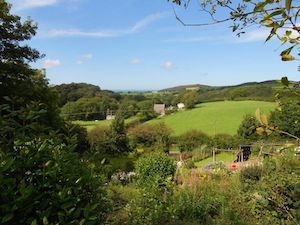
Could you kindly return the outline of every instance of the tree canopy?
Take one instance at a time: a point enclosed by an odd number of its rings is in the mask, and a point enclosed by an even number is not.
[[[272,37],[276,37],[284,44],[288,44],[288,48],[287,48],[281,52],[281,59],[284,61],[290,61],[295,59],[295,57],[291,55],[292,50],[300,43],[300,27],[297,23],[297,19],[300,12],[299,2],[294,0],[284,0],[286,1],[278,0],[241,0],[237,1],[225,0],[203,0],[199,2],[200,11],[208,14],[210,19],[206,21],[198,23],[186,23],[175,13],[176,17],[182,24],[190,26],[202,26],[228,22],[232,22],[231,29],[239,35],[245,32],[244,30],[253,24],[258,24],[270,30],[266,41],[270,40]],[[189,6],[190,0],[167,0],[179,5],[183,5],[187,9]]]

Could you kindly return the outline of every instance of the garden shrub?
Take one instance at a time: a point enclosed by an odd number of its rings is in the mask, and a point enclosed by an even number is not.
[[[164,186],[167,184],[168,180],[172,180],[175,173],[176,167],[174,159],[170,158],[167,154],[160,152],[154,152],[146,155],[138,160],[136,164],[136,169],[135,169],[137,181],[139,185],[144,186],[152,185],[156,187],[159,186]]]
[[[253,165],[246,167],[241,170],[240,172],[240,176],[241,182],[254,181],[259,181],[261,179],[263,171],[263,169],[261,165]]]
[[[88,134],[86,128],[79,126],[81,125],[75,124],[66,124],[65,133],[69,136],[75,136],[76,140],[76,144],[75,151],[76,152],[81,154],[89,151],[90,149],[90,144],[88,138]]]
[[[248,201],[249,208],[254,217],[264,224],[299,224],[300,218],[300,161],[294,157],[284,157],[275,157],[265,160],[263,166],[263,172],[259,182],[245,193],[246,198]]]
[[[90,148],[92,153],[101,154],[109,153],[108,151],[110,147],[111,142],[109,134],[109,128],[103,127],[94,127],[88,134],[88,139],[90,144]]]
[[[189,159],[190,160],[186,160],[184,163],[184,167],[188,169],[191,169],[196,168],[195,164],[193,160]]]
[[[50,128],[41,125],[37,122],[40,114],[44,112],[33,106],[32,104],[19,110],[13,110],[7,105],[5,112],[0,114],[0,185],[0,224],[93,224],[101,224],[104,220],[109,205],[105,199],[105,193],[102,179],[94,174],[94,172],[85,165],[74,151],[77,139],[72,134],[70,138],[61,133],[57,133]],[[11,137],[13,141],[9,145],[5,145]],[[38,130],[40,135],[35,137]]]
[[[170,213],[175,220],[186,221],[192,221],[198,224],[212,224],[212,219],[220,213],[222,207],[223,197],[220,190],[211,181],[207,185],[199,186],[188,188],[178,189],[175,191],[169,206]]]
[[[152,186],[146,189],[142,188],[136,197],[131,200],[127,207],[127,211],[129,216],[129,224],[135,225],[139,225],[143,224],[148,225],[165,224],[168,219],[168,213],[167,209],[169,198],[171,193],[165,190],[161,190]]]
[[[49,138],[44,140],[36,139],[29,142],[23,142],[20,140],[15,143],[14,151],[5,153],[0,151],[0,200],[0,213],[1,215],[0,224],[100,224],[104,221],[105,215],[108,209],[105,198],[105,192],[102,188],[103,185],[100,177],[95,176],[93,172],[82,164],[76,154],[72,153],[74,145],[67,146],[54,138]]]

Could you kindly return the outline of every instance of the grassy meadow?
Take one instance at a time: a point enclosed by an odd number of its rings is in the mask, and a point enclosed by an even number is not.
[[[107,127],[111,124],[112,120],[100,120],[88,121],[76,120],[78,121],[73,121],[74,124],[77,124],[87,129],[88,131],[92,129],[97,126]],[[132,122],[136,119],[136,117],[132,117],[130,118],[129,118],[125,120],[125,124]]]
[[[92,129],[97,126],[109,126],[111,124],[111,120],[98,120],[90,121],[86,121],[76,120],[78,121],[73,121],[74,124],[77,124],[87,129],[88,131]]]
[[[276,107],[276,103],[272,102],[254,101],[222,101],[218,102],[203,103],[198,105],[193,109],[175,113],[170,115],[152,120],[147,123],[154,123],[163,122],[172,129],[175,135],[179,135],[191,129],[201,130],[206,133],[210,135],[214,135],[216,133],[225,133],[233,135],[236,134],[238,128],[245,114],[252,114],[254,115],[257,108],[260,108],[262,112],[267,113],[267,114]]]
[[[237,154],[235,153],[222,152],[218,154],[216,154],[216,162],[232,163],[237,157]],[[212,156],[210,157],[195,163],[196,166],[199,167],[203,167],[212,162],[213,162],[213,158]]]

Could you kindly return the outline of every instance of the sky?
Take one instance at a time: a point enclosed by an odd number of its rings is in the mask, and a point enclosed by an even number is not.
[[[186,23],[208,22],[208,18],[194,3],[187,9],[175,6],[166,0],[116,0],[112,1],[96,0],[7,0],[13,5],[11,13],[19,15],[24,19],[29,17],[38,24],[38,31],[36,36],[29,41],[29,45],[37,49],[46,56],[31,66],[35,68],[46,68],[47,74],[50,84],[56,84],[76,82],[83,82],[98,85],[101,89],[118,90],[157,90],[178,85],[191,84],[203,84],[216,86],[240,84],[244,82],[261,81],[273,79],[279,79],[283,76],[288,76],[290,80],[299,80],[298,62],[281,62],[279,55],[283,49],[278,41],[264,42],[268,32],[259,26],[253,26],[247,30],[246,34],[239,38],[229,28],[230,24],[222,24],[210,26],[183,26],[176,18],[174,12]],[[221,12],[221,16],[225,16],[225,12]]]

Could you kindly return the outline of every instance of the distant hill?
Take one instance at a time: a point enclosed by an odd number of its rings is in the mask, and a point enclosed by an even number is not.
[[[176,92],[185,90],[198,89],[212,90],[228,88],[240,87],[247,86],[254,86],[266,85],[273,86],[277,85],[279,81],[275,80],[266,80],[268,81],[256,82],[248,82],[236,85],[220,86],[214,86],[199,84],[195,84],[181,85],[173,87],[167,88],[160,90],[160,92],[169,91],[174,91]]]
[[[105,95],[106,96],[117,99],[120,99],[120,94],[114,92],[109,90],[103,90],[98,86],[90,84],[84,83],[71,83],[67,84],[55,85],[54,87],[57,91],[59,94],[59,106],[63,106],[68,102],[78,101],[77,100],[83,97],[91,98],[92,97]]]
[[[236,85],[228,86],[213,86],[197,84],[185,85],[178,86],[164,89],[159,92],[171,92],[175,95],[183,91],[192,90],[196,91],[199,95],[199,102],[206,102],[228,100],[255,100],[274,101],[274,91],[279,87],[279,81],[273,80],[267,80],[269,81],[257,82],[249,82]]]
[[[195,90],[204,89],[208,89],[212,88],[212,86],[197,84],[191,84],[189,85],[182,85],[173,87],[160,90],[160,92],[169,91],[173,92],[173,91],[177,92],[175,91],[190,90]]]

